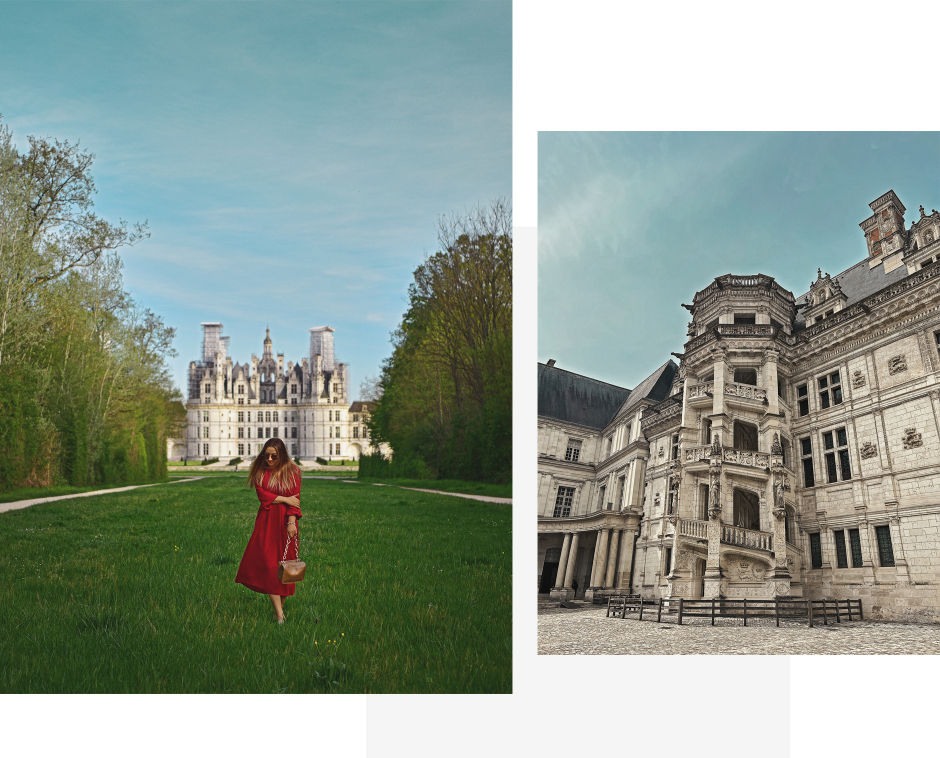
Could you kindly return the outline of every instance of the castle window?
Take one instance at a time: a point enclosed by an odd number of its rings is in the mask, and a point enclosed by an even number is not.
[[[333,453],[333,446],[331,442],[329,445],[329,454],[332,455]]]
[[[885,526],[876,526],[875,528],[879,551],[879,559],[882,567],[892,567],[895,565],[890,533],[889,528],[886,524]]]
[[[291,427],[291,438],[297,438],[297,427]]]
[[[237,437],[239,438],[243,438],[244,436],[244,428],[242,427],[238,427],[237,430]]]
[[[239,397],[237,401],[238,405],[243,405],[244,403],[244,399]]]
[[[665,560],[663,573],[663,577],[668,576],[671,570],[672,556],[672,548],[665,548]]]
[[[340,411],[336,411],[335,415],[335,419],[336,421],[340,421],[341,419],[340,415]]]
[[[599,492],[598,499],[598,510],[603,510],[607,508],[606,501],[606,485],[602,485]]]
[[[817,569],[822,567],[822,558],[820,534],[818,533],[813,533],[809,535],[811,552],[811,564],[813,569]]]
[[[291,398],[291,404],[297,404],[297,399],[295,398]]]
[[[359,428],[357,427],[353,427],[353,438],[359,438]]]
[[[837,472],[843,481],[851,479],[846,431],[844,427],[823,434],[824,449],[834,451],[825,453],[828,482],[833,483],[838,482]],[[836,463],[837,455],[839,463],[838,473]]]
[[[238,394],[244,394],[244,385],[240,384],[238,386]]]
[[[353,420],[354,422],[358,422],[359,420],[359,414],[353,414]]]
[[[328,427],[329,431],[329,437],[332,438],[333,436],[333,427],[331,426],[332,427]]]
[[[625,439],[625,444],[629,444],[631,440],[632,428],[632,424],[627,424],[626,427],[624,439]]]
[[[297,411],[292,411],[290,420],[293,422],[297,422],[298,418],[298,416]]]
[[[277,411],[274,411],[273,414],[273,422],[277,423],[279,420]]]
[[[209,427],[204,427],[204,438],[208,438],[209,436]]]
[[[211,384],[207,384],[209,383],[205,384],[205,393],[208,394],[211,392]]]
[[[801,449],[801,456],[803,472],[804,486],[808,488],[815,486],[811,439],[810,437],[800,439]]]
[[[752,325],[756,324],[756,317],[754,313],[734,313],[734,324]]]
[[[208,424],[209,420],[209,412],[204,410],[203,415],[203,422]]]
[[[781,437],[781,442],[783,463],[786,468],[791,468],[791,445],[789,440],[784,437]]]
[[[778,377],[777,382],[777,386],[778,398],[786,403],[786,385],[782,378]]]
[[[570,516],[571,509],[575,488],[573,487],[559,487],[556,497],[553,514],[554,518],[565,518]]]
[[[800,417],[808,415],[809,411],[808,402],[808,393],[807,389],[808,385],[805,384],[798,387],[798,399],[799,413]]]
[[[291,387],[291,392],[292,394],[296,394],[297,392],[297,386],[296,384],[292,384]]]
[[[678,460],[679,456],[679,435],[675,433],[672,437],[672,460]]]
[[[605,444],[606,449],[606,453],[605,457],[609,457],[612,452],[613,439],[613,435],[609,435],[606,439]]]
[[[565,456],[565,461],[577,462],[580,457],[582,441],[569,438],[567,445]]]
[[[237,414],[237,421],[240,423],[244,421],[244,411],[238,411]]]
[[[203,453],[206,458],[209,454],[209,445],[204,443],[203,448]]]
[[[836,547],[837,565],[838,568],[848,568],[846,548],[843,529],[833,532]]]
[[[259,438],[263,438],[264,436],[264,429],[261,427],[257,427],[257,437]]]
[[[703,433],[702,440],[702,444],[708,444],[712,442],[711,437],[712,421],[709,419],[703,417],[702,424]]]
[[[237,448],[238,450],[238,455],[240,456],[244,454],[244,443],[240,443],[242,444],[238,444]]]
[[[329,413],[329,417],[328,420],[332,422],[333,418],[333,413],[331,409],[328,413]]]
[[[849,530],[849,536],[852,558],[853,567],[857,568],[863,565],[859,531],[858,529]]]
[[[826,409],[830,407],[830,398],[832,405],[837,405],[842,403],[842,395],[840,373],[837,371],[827,376],[822,377],[818,380],[820,391],[820,400],[822,409]]]
[[[297,456],[298,452],[298,444],[296,443],[292,443],[291,447],[291,451],[292,455]]]
[[[270,411],[269,411],[265,413],[265,421],[270,422],[271,420],[271,415]]]
[[[274,426],[273,431],[273,435],[271,435],[275,438],[279,438],[279,428]]]
[[[335,427],[336,435],[335,433],[336,438],[340,438],[341,434],[340,433],[340,427],[336,426],[338,427]]]

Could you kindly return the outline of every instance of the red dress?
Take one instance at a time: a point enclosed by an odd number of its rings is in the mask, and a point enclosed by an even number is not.
[[[302,481],[298,475],[287,491],[275,492],[269,486],[270,470],[265,470],[262,486],[256,488],[260,504],[253,531],[236,574],[235,582],[261,593],[291,596],[295,591],[295,584],[283,584],[278,579],[278,569],[287,541],[287,531],[288,515],[294,515],[299,520],[302,516],[300,508],[273,501],[279,496],[299,497]],[[297,558],[296,543],[292,540],[287,556],[288,560]]]

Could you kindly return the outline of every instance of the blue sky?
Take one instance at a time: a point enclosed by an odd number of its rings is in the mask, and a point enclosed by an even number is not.
[[[173,374],[182,388],[189,362],[201,356],[201,321],[222,321],[233,359],[244,363],[261,350],[265,327],[270,324],[275,351],[296,362],[308,353],[310,326],[334,326],[337,359],[350,364],[352,400],[364,375],[375,375],[391,350],[389,334],[400,321],[413,271],[436,246],[436,219],[511,194],[511,5],[507,2],[390,3],[5,3],[0,4],[0,111],[22,150],[29,134],[77,142],[95,154],[96,211],[107,220],[149,221],[151,238],[123,252],[125,284],[135,299],[177,329]]]
[[[744,133],[540,132],[538,140],[538,359],[542,362],[554,357],[557,366],[631,389],[684,346],[689,313],[681,307],[716,277],[725,273],[770,275],[797,296],[807,291],[819,268],[835,276],[867,256],[864,237],[858,224],[872,214],[867,204],[893,188],[907,209],[906,224],[919,217],[918,206],[940,209],[940,134],[935,132],[871,133],[784,132]]]

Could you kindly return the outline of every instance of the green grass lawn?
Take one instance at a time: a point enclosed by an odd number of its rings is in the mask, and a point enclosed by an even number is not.
[[[359,477],[358,481],[366,483],[374,483],[450,492],[508,498],[512,497],[512,484],[507,485],[489,484],[484,483],[454,480],[389,479],[380,479]]]
[[[233,582],[257,512],[257,498],[237,477],[215,478],[38,505],[0,515],[0,692],[222,693],[314,692],[369,693],[511,693],[511,510],[506,506],[389,488],[356,486],[336,481],[304,481],[301,499],[301,555],[308,572],[293,598],[285,600],[286,624],[278,627],[268,598]]]

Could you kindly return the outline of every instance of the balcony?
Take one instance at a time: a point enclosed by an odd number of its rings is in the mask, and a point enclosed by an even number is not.
[[[722,461],[752,468],[765,469],[770,467],[770,455],[759,451],[722,448]],[[711,454],[711,445],[701,445],[685,449],[684,461],[685,465],[694,464],[701,461],[707,463]]]
[[[773,537],[772,533],[721,524],[721,543],[760,551],[773,552]]]
[[[765,389],[751,385],[730,382],[726,382],[724,386],[724,396],[732,398],[740,398],[759,402],[767,404],[767,392]]]
[[[714,382],[710,381],[688,386],[687,396],[688,404],[692,407],[696,407],[711,406],[714,390]]]

